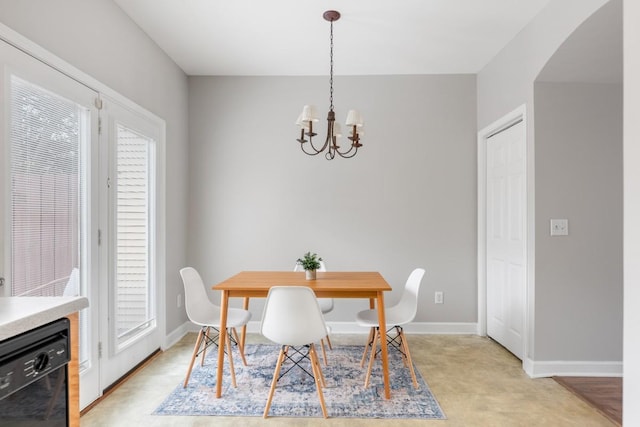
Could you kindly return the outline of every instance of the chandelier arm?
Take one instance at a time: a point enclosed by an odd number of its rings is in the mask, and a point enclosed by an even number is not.
[[[357,153],[358,149],[356,146],[354,151],[354,146],[352,145],[350,149],[345,152],[343,152],[337,151],[338,155],[343,158],[350,158],[354,157]],[[353,149],[353,153],[349,155],[349,154]]]
[[[305,143],[301,143],[301,146],[302,150],[305,154],[312,155],[316,155],[324,151],[328,145],[326,140],[325,142],[321,148],[316,148],[316,147],[313,142],[313,136],[306,135],[310,137],[309,138]],[[304,146],[305,146],[306,142],[309,142],[312,152],[307,151]]]
[[[303,143],[301,144],[300,144],[302,151],[306,154],[312,156],[314,156],[321,153],[323,151],[321,150],[315,150],[315,148],[313,147],[311,148],[315,151],[313,152],[308,152],[305,148],[305,144]]]

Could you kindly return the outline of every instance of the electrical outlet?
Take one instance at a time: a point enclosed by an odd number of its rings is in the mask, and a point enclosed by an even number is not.
[[[442,291],[436,291],[435,294],[434,300],[435,304],[443,304],[444,302],[444,296]]]
[[[182,307],[182,294],[178,294],[177,297],[177,307],[180,308]]]
[[[550,236],[568,236],[568,219],[550,219]]]

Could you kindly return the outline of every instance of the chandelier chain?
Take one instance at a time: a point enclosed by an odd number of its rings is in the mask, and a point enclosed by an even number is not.
[[[333,57],[333,19],[330,23],[330,109],[332,112],[334,108],[333,101],[333,66],[334,62]]]

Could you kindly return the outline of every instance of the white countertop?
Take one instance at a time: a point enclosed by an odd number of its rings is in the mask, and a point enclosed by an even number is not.
[[[53,321],[67,316],[89,306],[87,297],[0,297],[0,341],[30,330]]]

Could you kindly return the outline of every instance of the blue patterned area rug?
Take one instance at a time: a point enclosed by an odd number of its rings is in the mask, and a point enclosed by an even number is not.
[[[367,369],[359,367],[363,346],[334,346],[333,350],[327,349],[328,366],[322,365],[326,386],[323,391],[329,417],[374,418],[446,419],[444,413],[416,367],[415,370],[419,385],[417,391],[413,386],[409,370],[403,366],[400,354],[390,349],[389,355],[391,394],[391,399],[385,399],[380,362],[375,362],[369,387],[364,389],[364,375]],[[222,398],[215,398],[215,375],[217,351],[210,351],[203,367],[196,361],[189,384],[186,389],[180,384],[152,414],[157,415],[259,416],[263,413],[279,349],[276,345],[247,345],[245,353],[248,366],[244,366],[234,349],[234,358],[237,382],[237,388],[232,387],[227,360],[225,366]],[[296,366],[279,380],[269,413],[269,417],[323,417],[313,378]],[[286,364],[280,372],[286,371]],[[305,365],[310,372],[308,361]]]

